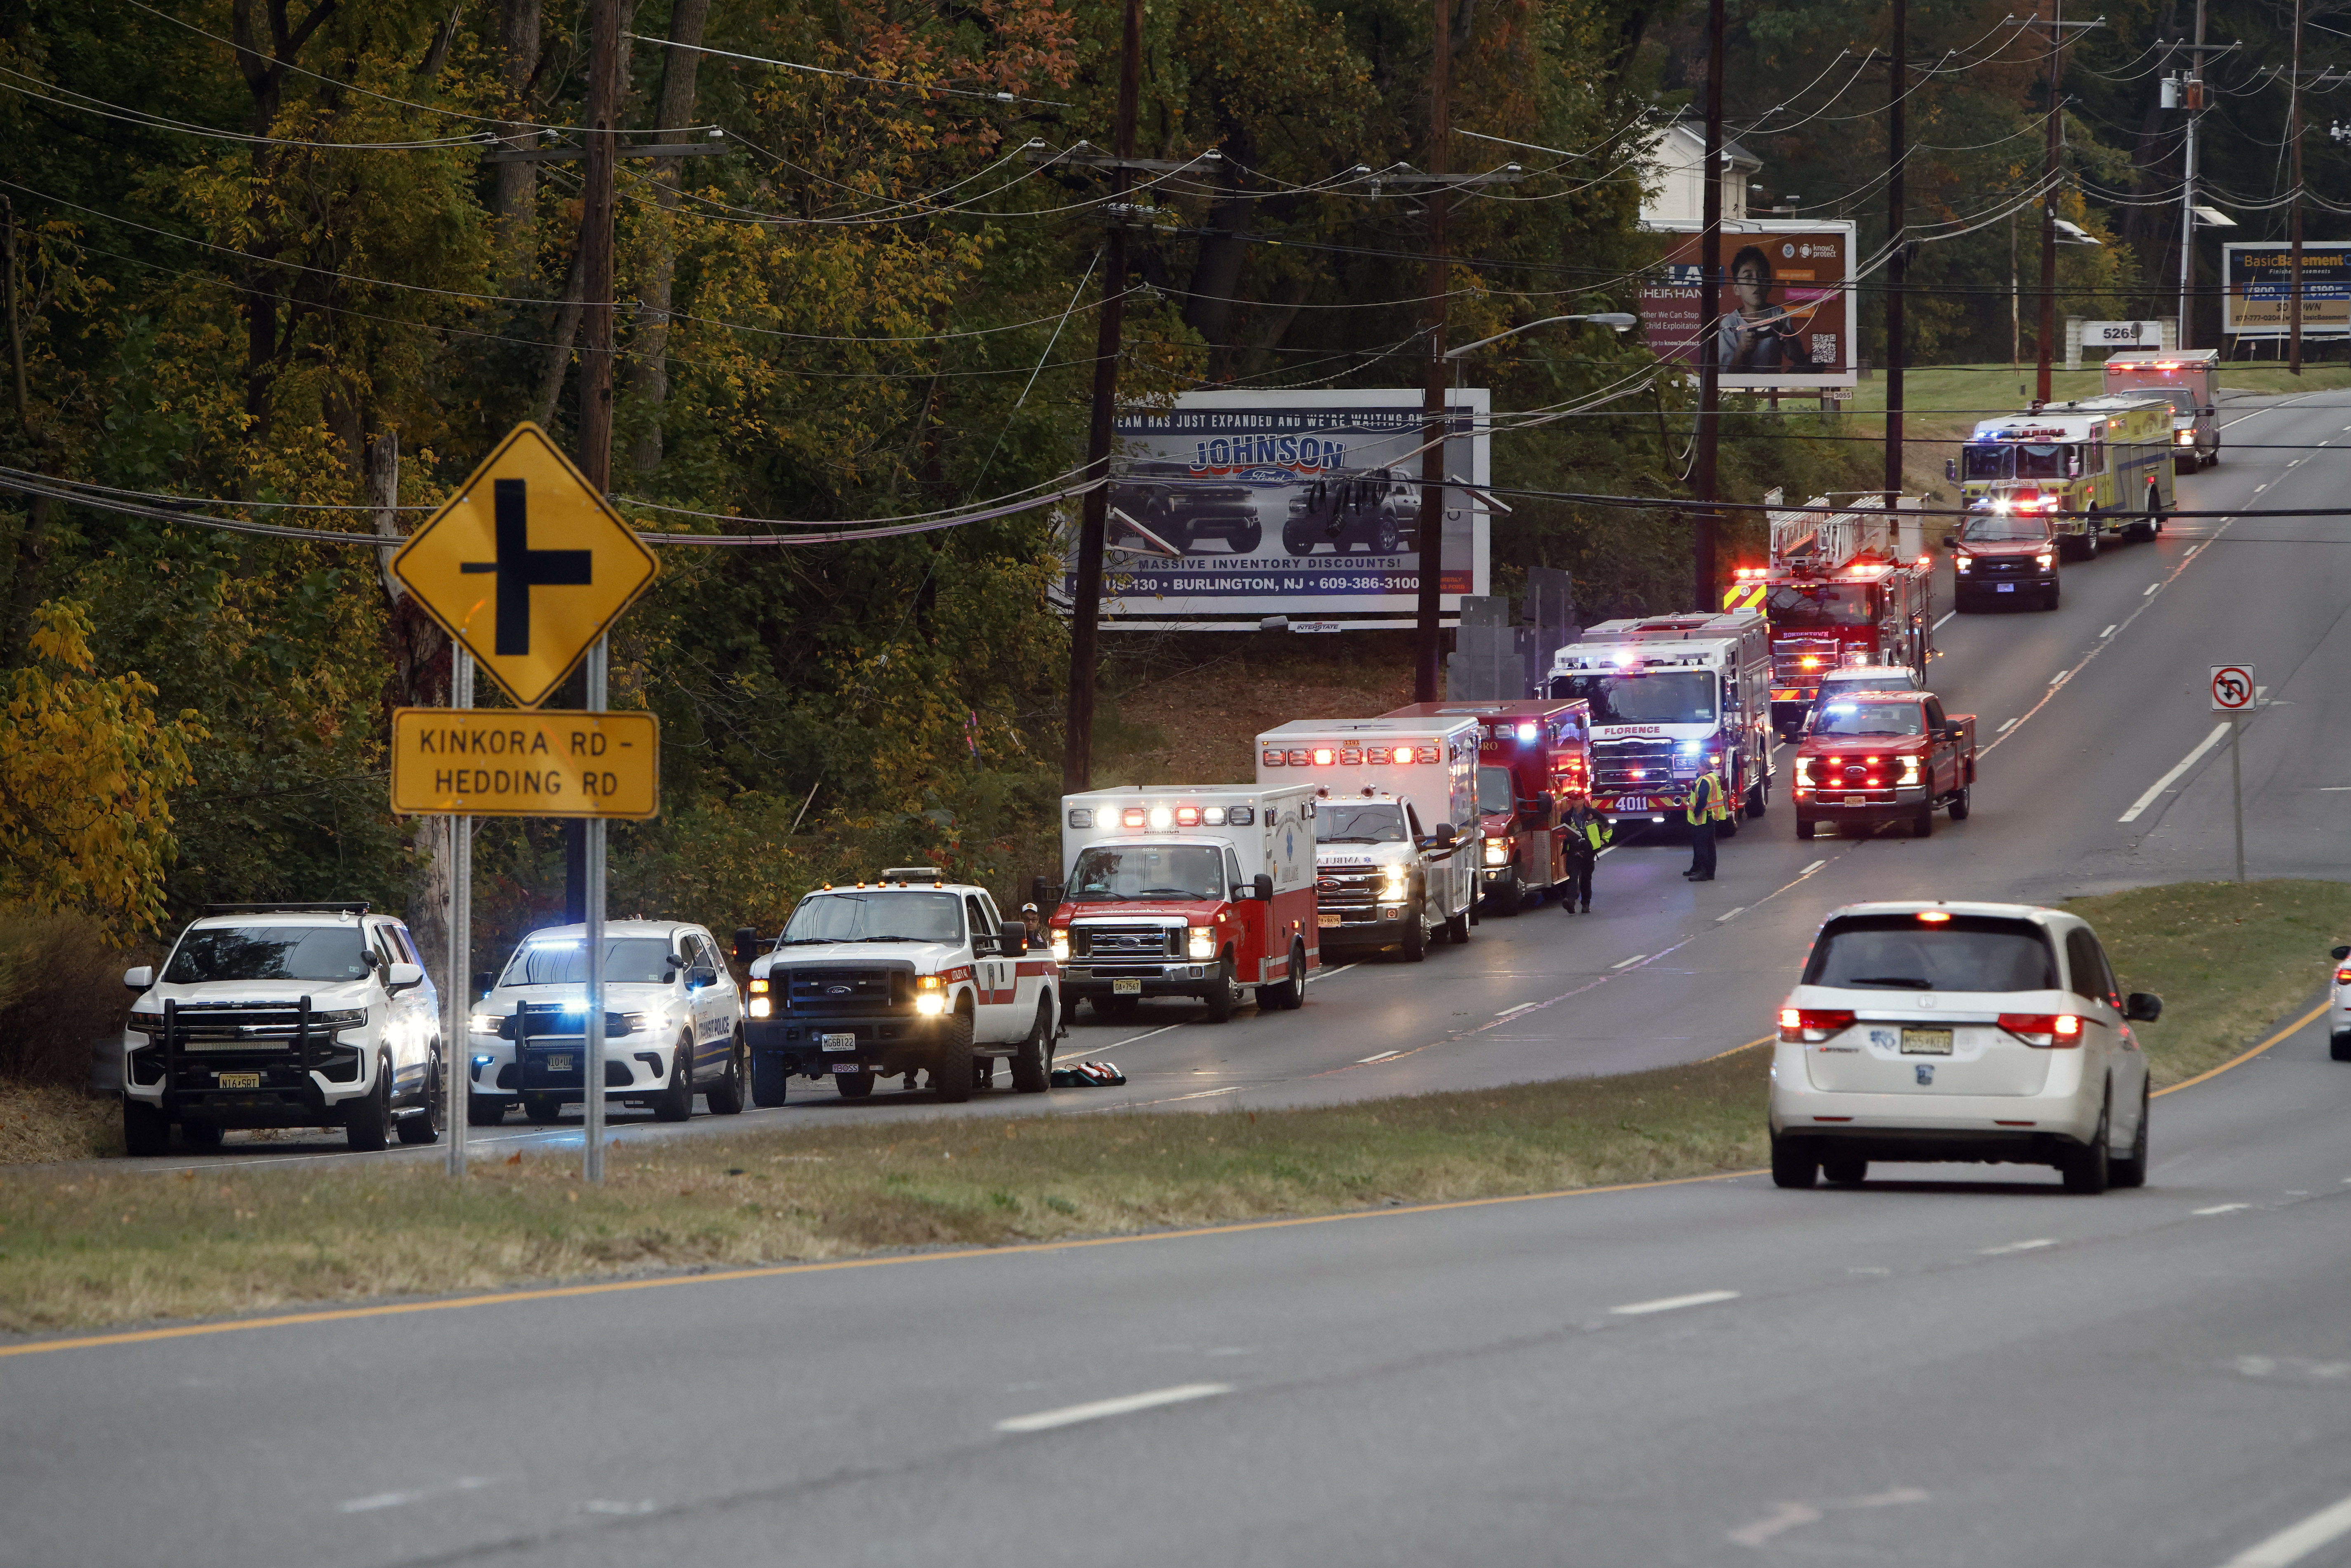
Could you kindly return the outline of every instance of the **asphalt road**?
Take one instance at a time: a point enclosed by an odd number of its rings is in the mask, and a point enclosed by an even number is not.
[[[838,1563],[1744,1563],[1774,1557],[1904,1564],[2319,1568],[2351,1550],[2351,1315],[2345,1314],[2351,1081],[2315,1025],[2247,1064],[2158,1102],[2147,1187],[2080,1197],[2038,1169],[1912,1166],[1854,1190],[1778,1191],[1760,1176],[974,1254],[935,1254],[375,1309],[162,1337],[0,1345],[0,1564]],[[2253,873],[2344,875],[2345,744],[2319,724],[2346,586],[2336,520],[2249,519],[2123,549],[2068,572],[2064,611],[1958,619],[1943,628],[1942,690],[1994,737],[1971,820],[1928,839],[1796,842],[1782,810],[1724,846],[1722,880],[1691,888],[1677,847],[1635,845],[1607,858],[1593,919],[1541,913],[1481,925],[1467,949],[1335,974],[1301,1013],[1136,1035],[1081,1029],[1135,1075],[1124,1103],[1276,1104],[1681,1061],[1754,1038],[1821,913],[1849,899],[1923,892],[2029,898],[2229,870],[2226,754],[2210,753],[2122,821],[2209,733],[2204,666],[2251,658],[2273,702],[2246,732],[2248,848]],[[2318,464],[2251,452],[2188,484],[2205,505],[2332,504]],[[2267,440],[2351,436],[2348,397],[2262,414]],[[818,1097],[722,1128],[936,1111]],[[1062,1092],[1057,1108],[1117,1105],[1117,1093]],[[1037,1099],[1002,1094],[966,1113],[1034,1109]]]
[[[615,1108],[614,1134],[637,1139],[895,1117],[1295,1105],[1687,1062],[1757,1038],[1823,914],[1856,899],[1923,895],[2043,900],[2154,882],[2233,874],[2228,747],[2213,747],[2127,822],[2123,814],[2210,736],[2208,666],[2251,660],[2273,706],[2247,723],[2242,751],[2249,875],[2351,875],[2351,731],[2324,724],[2330,677],[2351,655],[2351,518],[2243,518],[2175,522],[2154,543],[2108,543],[2097,560],[2064,567],[2062,609],[1953,615],[1938,630],[1934,683],[1952,711],[1978,714],[1981,766],[1970,821],[1938,819],[1933,838],[1795,839],[1785,795],[1721,846],[1719,878],[1701,887],[1682,881],[1688,851],[1671,829],[1632,834],[1600,862],[1593,916],[1567,916],[1552,907],[1480,924],[1465,948],[1438,946],[1420,966],[1389,956],[1332,970],[1312,985],[1302,1010],[1209,1026],[1191,1002],[1147,1002],[1132,1027],[1075,1026],[1061,1054],[1111,1059],[1130,1075],[1124,1089],[1058,1090],[1044,1101],[998,1087],[957,1108],[887,1085],[859,1103],[801,1079],[786,1108],[670,1127]],[[2351,442],[2351,392],[2232,402],[2220,467],[2179,478],[2180,507],[2201,510],[2338,506],[2340,459],[2282,447]],[[161,1158],[160,1169],[223,1160],[440,1158],[435,1149],[345,1156],[339,1135],[256,1142],[236,1134],[223,1155]],[[557,1128],[475,1131],[501,1158],[519,1148],[579,1146],[578,1112]],[[1950,604],[1947,562],[1936,599]]]

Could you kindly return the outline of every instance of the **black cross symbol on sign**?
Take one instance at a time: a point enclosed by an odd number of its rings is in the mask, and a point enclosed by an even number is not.
[[[517,477],[494,480],[495,561],[465,561],[459,570],[465,574],[496,573],[495,652],[501,656],[528,656],[531,650],[530,624],[531,588],[538,586],[586,586],[591,582],[591,552],[588,550],[534,550],[528,547],[527,481]]]

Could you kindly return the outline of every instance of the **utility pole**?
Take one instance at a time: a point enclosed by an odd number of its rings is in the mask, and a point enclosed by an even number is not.
[[[1071,664],[1065,740],[1063,791],[1071,794],[1090,789],[1101,589],[1108,505],[1107,481],[1114,436],[1119,361],[1122,350],[1123,308],[1128,272],[1128,199],[1132,185],[1140,78],[1141,0],[1125,0],[1111,209],[1092,391],[1086,476],[1098,485],[1084,496],[1072,602]]]
[[[1447,383],[1447,335],[1449,324],[1449,267],[1446,253],[1451,190],[1446,182],[1449,132],[1450,6],[1448,0],[1433,0],[1433,54],[1428,161],[1428,231],[1430,252],[1427,277],[1429,339],[1425,370],[1421,503],[1416,539],[1417,547],[1416,702],[1438,701],[1441,660],[1439,619],[1446,487]]]
[[[1721,183],[1725,32],[1725,0],[1709,0],[1700,272],[1699,398],[1692,482],[1698,507],[1693,524],[1696,611],[1708,614],[1719,607],[1714,503],[1718,498],[1718,451],[1720,403],[1719,329],[1721,286]]]
[[[2182,100],[2185,115],[2180,248],[2179,275],[2178,347],[2184,350],[2191,346],[2191,297],[2197,141],[2197,131],[2201,110],[2201,57],[2205,48],[2206,0],[2197,0],[2193,47],[2190,57],[2191,76],[2182,85]]]
[[[2052,400],[2052,350],[2055,326],[2056,247],[2056,201],[2061,152],[2063,110],[2061,68],[2064,41],[2063,0],[2055,0],[2055,19],[2050,36],[2047,105],[2048,112],[2042,225],[2037,357],[2036,399],[2043,404]]]
[[[2303,0],[2294,0],[2288,124],[2292,166],[2292,202],[2290,209],[2291,259],[2290,264],[2290,372],[2299,377],[2302,372],[2303,334],[2303,202],[2302,113],[2300,94]]]
[[[1888,84],[1888,278],[1886,300],[1886,428],[1884,504],[1889,516],[1895,512],[1904,486],[1905,331],[1903,291],[1906,273],[1904,170],[1907,153],[1905,142],[1905,99],[1907,95],[1907,0],[1891,0],[1891,52]]]

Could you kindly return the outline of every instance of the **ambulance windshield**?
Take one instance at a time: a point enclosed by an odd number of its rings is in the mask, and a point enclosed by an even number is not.
[[[1401,808],[1395,802],[1349,802],[1343,800],[1325,800],[1319,805],[1314,820],[1317,843],[1375,843],[1405,841],[1406,836]]]
[[[1800,628],[1812,629],[1838,626],[1867,626],[1876,620],[1876,589],[1870,584],[1851,582],[1802,582],[1784,584],[1771,590],[1766,605],[1769,622],[1776,629]]]
[[[1514,810],[1514,781],[1510,768],[1488,765],[1479,767],[1478,779],[1478,804],[1482,814],[1504,814]]]
[[[1716,717],[1716,677],[1712,672],[1700,670],[1627,670],[1616,673],[1577,674],[1553,679],[1552,696],[1588,701],[1593,726],[1659,725],[1667,724],[1713,725]]]
[[[1164,898],[1221,900],[1226,895],[1222,851],[1212,845],[1130,844],[1116,846],[1095,845],[1082,851],[1072,873],[1067,897],[1074,904]]]

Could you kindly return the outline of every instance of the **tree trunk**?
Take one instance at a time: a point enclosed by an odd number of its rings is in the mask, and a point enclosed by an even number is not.
[[[554,416],[568,372],[581,317],[581,291],[583,285],[581,247],[575,246],[561,304],[557,311],[553,340],[549,344],[534,415],[535,421],[543,428],[552,431]]]
[[[392,706],[446,706],[450,697],[450,641],[389,571],[392,556],[405,535],[397,511],[400,460],[397,430],[378,431],[367,444],[364,461],[367,504],[374,533],[387,543],[378,550],[381,579],[389,604],[386,630],[392,673]],[[434,815],[410,819],[410,889],[405,917],[421,953],[430,956],[445,954],[454,860],[453,817]],[[443,987],[462,983],[462,977],[443,977]]]
[[[526,161],[496,164],[495,206],[501,275],[506,293],[518,292],[517,284],[528,276],[536,256],[537,164]],[[515,113],[528,112],[531,100],[531,86],[540,53],[540,0],[504,0],[500,22],[503,87]],[[537,142],[536,133],[517,123],[502,126],[507,148],[524,149]]]
[[[642,476],[658,469],[663,458],[662,414],[667,390],[665,350],[671,319],[675,253],[673,221],[681,198],[680,159],[653,160],[653,178],[659,216],[653,227],[654,255],[633,337],[629,391],[640,427],[631,448],[631,466]],[[661,90],[653,126],[674,137],[694,118],[699,54],[688,47],[665,50]],[[710,0],[674,0],[669,36],[674,44],[698,46],[702,42]]]

